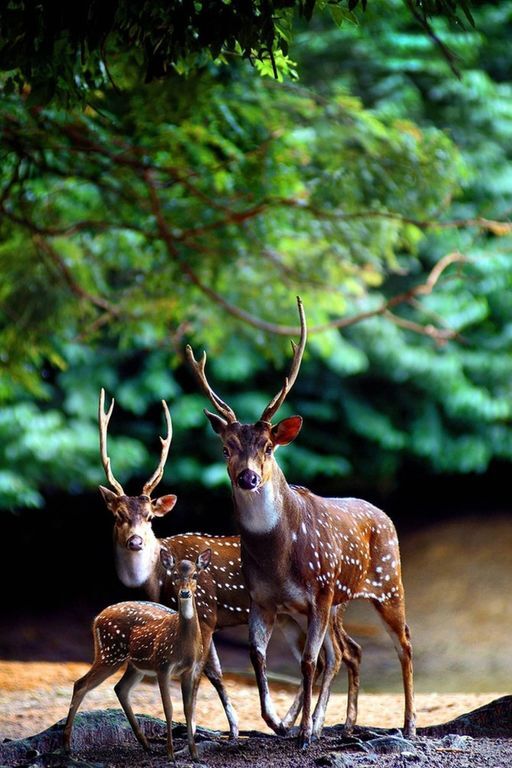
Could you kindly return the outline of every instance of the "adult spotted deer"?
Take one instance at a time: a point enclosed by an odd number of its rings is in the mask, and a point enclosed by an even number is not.
[[[93,624],[94,650],[94,661],[89,671],[75,683],[69,711],[64,729],[64,749],[69,752],[74,719],[79,706],[87,693],[109,677],[127,662],[127,670],[114,688],[136,737],[144,748],[149,750],[149,745],[135,717],[129,698],[132,688],[146,675],[155,675],[159,685],[167,727],[167,754],[175,763],[172,734],[172,704],[169,687],[170,676],[180,678],[187,729],[188,744],[191,756],[196,759],[198,755],[194,739],[195,729],[195,706],[198,684],[209,650],[208,643],[211,636],[207,633],[203,636],[194,598],[198,577],[209,565],[212,552],[208,549],[198,556],[195,563],[185,559],[177,563],[166,550],[162,550],[162,562],[176,585],[178,597],[178,613],[162,605],[149,602],[128,601],[109,606],[96,617]]]
[[[323,701],[311,712],[312,684],[319,651],[324,638],[333,606],[341,606],[342,611],[349,601],[359,597],[369,599],[378,611],[395,643],[401,663],[405,697],[404,731],[409,737],[415,734],[412,653],[409,630],[406,623],[398,541],[393,523],[382,511],[364,500],[353,498],[323,498],[300,486],[289,485],[274,456],[276,449],[293,441],[301,429],[302,417],[292,416],[272,425],[272,419],[285,400],[297,377],[306,342],[307,330],[302,302],[298,299],[301,330],[299,345],[293,345],[293,360],[289,377],[254,424],[241,424],[232,409],[210,387],[205,372],[206,354],[198,363],[189,345],[186,353],[202,389],[218,413],[205,412],[214,430],[221,438],[232,488],[235,514],[240,531],[242,571],[250,593],[249,633],[250,653],[259,689],[262,717],[277,734],[284,730],[271,702],[266,675],[266,652],[277,612],[301,613],[307,616],[307,635],[301,662],[304,699],[298,739],[300,748],[308,747],[313,735],[319,734],[323,720]]]
[[[160,463],[152,478],[144,485],[140,496],[128,496],[114,476],[107,450],[108,425],[113,411],[114,399],[105,413],[105,392],[101,389],[98,416],[99,421],[101,458],[108,482],[115,491],[99,486],[107,507],[114,516],[114,543],[116,571],[124,586],[142,588],[150,599],[171,607],[176,607],[176,587],[161,564],[160,551],[162,547],[177,560],[185,558],[192,560],[207,547],[213,551],[211,567],[204,573],[196,594],[196,606],[205,632],[207,627],[212,636],[216,629],[246,624],[248,620],[250,600],[241,569],[240,536],[212,536],[196,533],[186,533],[164,538],[157,538],[152,527],[153,517],[161,517],[173,510],[177,496],[170,494],[151,500],[151,495],[162,476],[170,445],[172,428],[168,408],[163,400],[164,413],[167,423],[167,439],[163,439]],[[340,616],[333,615],[324,643],[322,656],[323,670],[321,697],[327,701],[330,681],[339,669],[342,660],[346,664],[348,675],[347,729],[356,723],[359,680],[360,648],[344,631]],[[238,734],[237,718],[228,698],[223,684],[221,667],[214,643],[210,643],[210,653],[203,672],[216,689],[226,712],[232,739]],[[302,630],[295,621],[284,615],[278,618],[278,623],[293,652],[299,660],[304,639]],[[283,721],[288,727],[295,722],[302,704],[302,694],[300,690]]]

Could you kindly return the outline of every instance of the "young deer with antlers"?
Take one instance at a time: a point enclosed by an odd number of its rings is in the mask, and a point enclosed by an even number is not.
[[[176,607],[176,587],[172,579],[168,579],[160,561],[159,551],[164,547],[177,561],[184,558],[193,559],[206,547],[213,551],[211,567],[204,574],[196,595],[197,610],[203,626],[203,632],[208,631],[211,637],[216,629],[246,624],[248,620],[250,600],[241,569],[240,536],[211,536],[195,533],[186,533],[159,539],[152,529],[152,518],[165,516],[175,505],[177,496],[170,494],[151,500],[151,495],[162,476],[170,445],[172,428],[167,404],[163,401],[168,434],[165,440],[161,438],[162,448],[160,463],[152,478],[144,485],[141,496],[127,496],[120,484],[113,475],[107,451],[107,432],[115,401],[105,413],[105,392],[101,389],[98,414],[101,456],[107,479],[115,492],[101,485],[100,489],[107,507],[114,515],[114,547],[117,574],[124,586],[143,588],[150,599],[171,607]],[[341,618],[334,614],[324,641],[322,660],[323,672],[320,699],[328,699],[331,681],[343,661],[347,668],[349,682],[346,726],[349,731],[356,722],[361,649],[343,630]],[[238,735],[237,719],[224,687],[221,668],[215,645],[212,641],[204,673],[217,690],[228,719],[231,739]],[[278,618],[279,627],[288,641],[295,656],[300,659],[304,639],[302,630],[294,620],[284,615]],[[283,721],[288,727],[294,724],[302,704],[302,694],[300,690]]]
[[[304,487],[289,485],[274,457],[275,449],[293,441],[301,429],[302,417],[292,416],[272,425],[271,420],[283,403],[297,377],[306,342],[306,323],[302,302],[298,298],[301,332],[299,345],[293,345],[293,360],[290,375],[255,424],[241,424],[232,409],[210,388],[205,373],[206,353],[198,363],[189,345],[185,351],[201,387],[218,413],[205,412],[215,432],[221,437],[229,475],[232,485],[235,515],[240,529],[242,570],[251,598],[249,618],[250,653],[258,684],[262,715],[267,724],[278,734],[284,731],[271,702],[266,675],[266,652],[277,612],[301,613],[307,616],[308,628],[301,664],[304,698],[298,741],[300,748],[308,747],[312,736],[319,735],[324,717],[323,704],[311,713],[312,684],[319,652],[333,606],[341,606],[342,611],[349,601],[359,597],[370,599],[395,642],[401,663],[405,697],[404,733],[411,737],[415,732],[412,655],[409,630],[406,623],[398,541],[393,523],[382,511],[364,500],[352,498],[321,498]]]
[[[109,606],[96,617],[93,624],[94,650],[94,661],[89,671],[75,683],[69,711],[64,729],[64,749],[69,753],[74,717],[85,695],[109,677],[127,661],[127,669],[115,687],[115,691],[137,739],[147,751],[149,746],[133,712],[129,698],[131,690],[146,675],[155,675],[159,685],[167,727],[167,756],[175,762],[172,733],[172,704],[169,687],[170,676],[180,678],[187,729],[188,746],[191,756],[197,760],[198,754],[194,739],[195,729],[195,704],[198,685],[209,647],[204,643],[194,597],[198,576],[210,564],[211,552],[208,548],[199,555],[195,563],[183,559],[178,563],[163,549],[161,553],[162,564],[170,572],[177,589],[179,609],[177,613],[162,605],[148,602],[128,601]]]

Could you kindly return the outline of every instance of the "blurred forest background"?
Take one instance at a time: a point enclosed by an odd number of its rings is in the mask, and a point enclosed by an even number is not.
[[[465,643],[463,630],[453,630],[457,609],[479,598],[491,613],[469,619],[473,630],[510,618],[504,578],[511,573],[512,520],[508,484],[512,454],[512,84],[512,2],[472,4],[473,25],[438,16],[427,35],[401,0],[388,0],[389,13],[377,3],[324,6],[310,21],[280,19],[279,40],[291,43],[287,54],[248,62],[241,57],[183,60],[163,78],[144,82],[139,49],[108,56],[96,79],[83,67],[83,80],[70,68],[64,42],[53,50],[53,71],[28,86],[5,63],[0,99],[0,503],[4,541],[16,554],[14,567],[3,558],[3,578],[13,585],[2,604],[20,632],[27,611],[68,610],[59,641],[72,647],[75,637],[66,622],[88,599],[95,611],[112,598],[126,597],[116,582],[111,553],[111,520],[96,488],[105,481],[98,450],[97,405],[100,387],[117,400],[108,441],[115,476],[135,495],[156,466],[162,422],[161,398],[170,406],[175,431],[161,491],[178,493],[178,505],[157,531],[161,536],[188,529],[231,534],[230,493],[220,447],[202,412],[206,404],[184,362],[184,344],[209,351],[209,380],[245,421],[255,419],[280,384],[290,358],[289,339],[297,336],[296,294],[302,296],[311,332],[299,378],[280,415],[300,413],[306,421],[297,442],[278,453],[287,478],[325,495],[360,495],[382,506],[395,521],[403,538],[405,577],[427,586],[441,573],[447,579],[416,608],[418,619],[444,603],[441,625],[453,627],[449,646]],[[4,653],[23,653],[20,635],[4,635]],[[458,567],[469,556],[481,569],[465,578]],[[40,636],[26,631],[26,654],[36,654]],[[489,663],[498,679],[505,669],[489,647]],[[425,670],[428,647],[443,641],[425,635]],[[30,576],[29,590],[17,586],[22,573]],[[439,548],[447,535],[458,550]]]

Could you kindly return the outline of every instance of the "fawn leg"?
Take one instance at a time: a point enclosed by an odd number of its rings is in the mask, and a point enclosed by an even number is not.
[[[70,752],[70,745],[72,728],[75,716],[78,709],[86,694],[92,689],[99,685],[116,671],[122,664],[110,665],[95,661],[89,671],[81,678],[75,682],[72,697],[64,729],[63,738],[63,747],[66,752]]]
[[[176,761],[173,748],[172,723],[173,708],[170,693],[168,669],[165,667],[157,671],[157,679],[160,691],[167,727],[167,754],[169,758],[176,766]]]
[[[128,720],[137,739],[144,749],[149,751],[149,745],[145,736],[141,730],[133,711],[129,697],[131,689],[144,677],[144,673],[140,672],[136,668],[129,664],[125,673],[114,688],[114,690],[120,702]]]

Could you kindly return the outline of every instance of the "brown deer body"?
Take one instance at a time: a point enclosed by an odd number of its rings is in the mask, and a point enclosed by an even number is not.
[[[248,624],[250,597],[242,574],[239,536],[212,536],[196,533],[185,533],[165,538],[157,538],[152,527],[152,519],[166,515],[174,507],[176,496],[168,495],[152,500],[147,492],[140,496],[127,496],[112,475],[106,451],[107,427],[114,404],[104,416],[104,391],[100,397],[99,413],[103,464],[110,483],[116,488],[117,493],[100,485],[103,498],[115,521],[113,533],[116,569],[121,582],[128,587],[142,588],[150,599],[171,607],[176,607],[176,587],[161,565],[159,552],[163,548],[178,561],[185,558],[193,560],[206,548],[212,549],[212,561],[209,569],[203,573],[196,595],[196,605],[204,632],[210,632],[210,639],[216,629]],[[323,669],[322,691],[324,700],[328,696],[330,680],[338,671],[342,661],[347,665],[349,684],[349,692],[347,710],[347,729],[356,723],[359,680],[360,648],[344,631],[340,617],[333,615],[323,649]],[[222,679],[222,671],[214,643],[210,642],[210,653],[203,672],[216,689],[226,712],[232,739],[238,735],[237,717],[229,701]],[[278,623],[295,656],[300,659],[303,642],[303,632],[296,622],[284,615],[278,618]],[[302,702],[302,695],[300,691],[283,721],[291,726],[298,715]]]
[[[75,683],[69,711],[64,729],[64,749],[69,752],[74,719],[79,706],[87,693],[109,677],[127,662],[127,669],[115,687],[115,691],[136,737],[145,750],[150,747],[136,719],[129,699],[132,688],[146,675],[155,675],[160,689],[167,727],[167,751],[169,758],[175,761],[172,736],[172,705],[169,687],[169,677],[180,678],[189,749],[193,758],[198,758],[194,739],[195,729],[195,702],[199,681],[209,650],[209,635],[203,636],[194,598],[198,575],[209,565],[211,554],[209,549],[200,554],[195,563],[183,559],[178,563],[162,549],[162,561],[176,584],[178,595],[178,613],[162,605],[139,601],[127,601],[107,607],[95,618],[93,626],[94,648],[94,660],[90,670]]]
[[[315,712],[311,711],[312,685],[318,656],[334,606],[345,607],[350,600],[361,597],[371,600],[393,638],[401,661],[405,698],[404,732],[411,737],[415,731],[411,642],[406,623],[398,541],[393,523],[382,511],[362,499],[322,498],[301,487],[289,485],[273,456],[277,447],[290,443],[300,431],[302,419],[297,415],[272,426],[271,419],[283,402],[297,376],[306,340],[306,323],[300,299],[301,341],[295,348],[291,375],[255,424],[241,424],[232,409],[210,388],[205,375],[205,355],[198,364],[189,346],[187,354],[202,387],[220,415],[205,412],[214,429],[221,437],[232,487],[235,513],[240,532],[242,569],[251,597],[249,620],[250,652],[258,684],[263,719],[279,734],[284,731],[271,702],[266,675],[266,651],[277,613],[283,611],[305,615],[309,624],[301,663],[304,697],[302,719],[299,731],[299,746],[306,747],[321,730],[327,698],[318,702]]]

